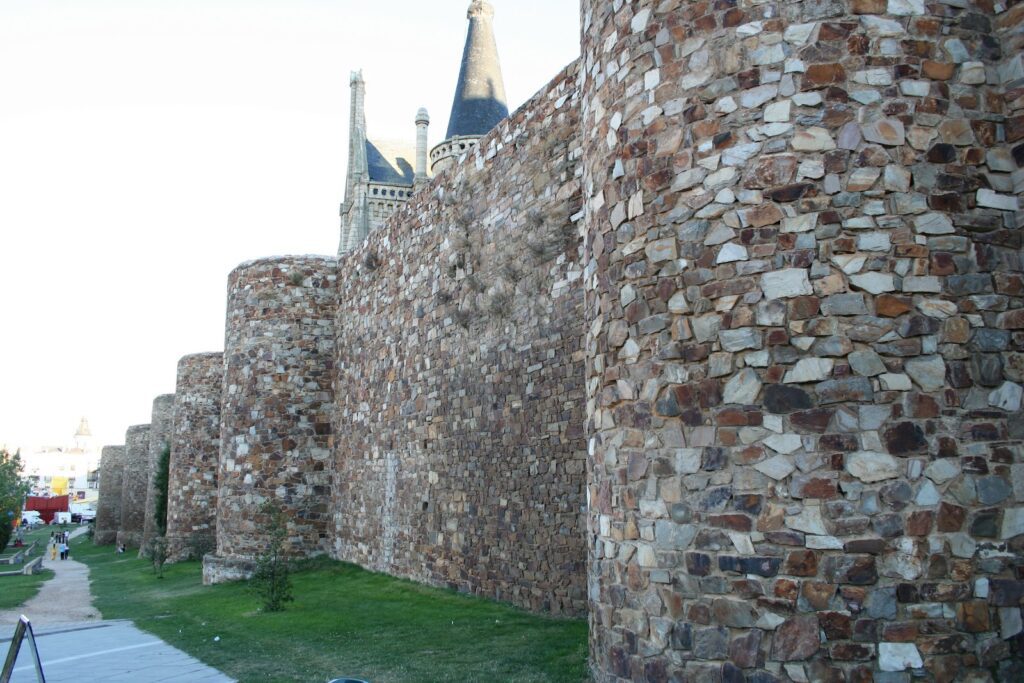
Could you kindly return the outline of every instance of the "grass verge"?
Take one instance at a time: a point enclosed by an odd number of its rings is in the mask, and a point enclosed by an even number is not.
[[[47,569],[32,575],[0,576],[0,610],[14,609],[33,597],[38,593],[43,583],[53,577],[54,571]],[[7,565],[1,565],[0,569],[4,569]]]
[[[240,681],[324,681],[345,675],[379,683],[456,681],[551,682],[575,683],[586,680],[587,625],[584,620],[556,620],[532,615],[511,607],[369,572],[351,565],[321,559],[294,576],[295,600],[282,613],[260,613],[258,599],[241,583],[202,587],[198,561],[168,566],[162,579],[157,578],[146,561],[115,553],[111,547],[97,547],[85,539],[75,539],[72,556],[88,564],[95,604],[106,619],[125,618]]]

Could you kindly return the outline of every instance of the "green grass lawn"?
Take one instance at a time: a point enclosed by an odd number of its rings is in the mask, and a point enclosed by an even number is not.
[[[503,605],[365,571],[352,565],[323,560],[294,575],[294,600],[282,613],[260,613],[258,599],[241,583],[202,587],[200,564],[194,561],[166,567],[164,579],[155,577],[148,562],[126,555],[117,556],[111,546],[97,547],[83,537],[73,542],[72,557],[89,564],[95,604],[106,619],[125,618],[241,681],[291,681],[310,683],[348,675],[377,683],[460,681],[543,682],[576,683],[586,680],[587,625],[584,620],[559,620],[540,617]]]
[[[0,610],[13,609],[19,606],[36,595],[44,582],[52,578],[55,573],[51,570],[47,569],[33,575],[0,576]],[[7,565],[0,565],[0,570],[8,569]]]

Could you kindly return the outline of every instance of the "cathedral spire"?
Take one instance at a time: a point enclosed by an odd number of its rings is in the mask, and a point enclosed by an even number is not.
[[[458,83],[452,107],[447,135],[449,139],[459,136],[482,136],[509,114],[493,28],[494,9],[487,0],[473,0],[468,11],[469,27],[463,55]]]

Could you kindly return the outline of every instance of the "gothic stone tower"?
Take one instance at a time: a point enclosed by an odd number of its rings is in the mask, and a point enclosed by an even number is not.
[[[591,656],[598,681],[794,681],[1023,680],[1021,606],[1024,589],[1024,422],[1021,411],[1024,347],[1024,281],[1021,245],[1024,144],[1020,3],[1009,8],[980,0],[820,0],[687,2],[682,0],[582,0],[588,384]]]

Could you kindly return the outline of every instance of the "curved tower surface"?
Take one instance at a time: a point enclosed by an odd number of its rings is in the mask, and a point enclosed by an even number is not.
[[[1024,366],[1024,284],[1021,247],[1022,115],[1021,8],[974,1],[862,0],[683,2],[679,0],[582,1],[588,389],[591,658],[597,681],[1021,680],[1024,508],[1021,401]]]

